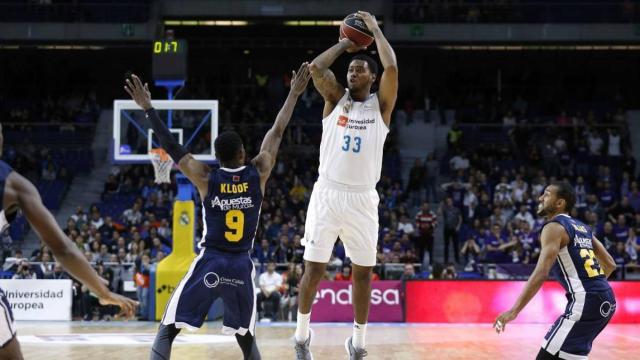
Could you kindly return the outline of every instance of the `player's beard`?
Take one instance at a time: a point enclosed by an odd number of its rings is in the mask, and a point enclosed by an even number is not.
[[[542,204],[542,208],[539,207],[536,213],[538,216],[546,218],[549,215],[553,212],[553,209],[551,207],[551,205],[547,206],[544,206],[543,202]]]

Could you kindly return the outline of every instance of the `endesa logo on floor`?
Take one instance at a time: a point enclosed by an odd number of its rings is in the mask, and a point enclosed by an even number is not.
[[[353,321],[353,288],[350,281],[323,281],[319,284],[311,315],[311,320],[315,322],[349,322]],[[369,322],[399,322],[403,321],[402,301],[401,296],[402,283],[399,281],[375,281],[372,283],[371,302],[371,306],[369,316]]]
[[[452,323],[492,323],[499,314],[511,308],[527,283],[524,281],[411,281],[406,283],[406,322]],[[564,289],[555,281],[547,281],[514,322],[519,323],[536,323],[551,324],[564,312],[568,301]],[[610,283],[616,298],[615,313],[611,319],[611,323],[640,323],[640,281],[618,281]],[[605,317],[614,306],[606,301],[599,308],[592,305],[592,311],[600,311]]]

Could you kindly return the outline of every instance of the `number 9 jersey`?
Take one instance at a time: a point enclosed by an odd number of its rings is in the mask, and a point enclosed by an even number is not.
[[[199,247],[213,248],[226,252],[236,253],[249,251],[253,248],[253,244],[260,216],[260,212],[263,196],[260,184],[260,176],[256,168],[252,164],[235,169],[221,168],[211,171],[209,177],[208,192],[203,202],[204,231]]]

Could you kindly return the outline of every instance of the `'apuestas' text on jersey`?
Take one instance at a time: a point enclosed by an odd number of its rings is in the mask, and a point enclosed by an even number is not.
[[[260,177],[256,168],[252,164],[235,169],[222,168],[211,171],[209,178],[208,193],[203,202],[204,229],[203,238],[199,245],[203,247],[210,247],[229,252],[246,252],[252,249],[260,214],[260,210],[263,196],[260,186]]]

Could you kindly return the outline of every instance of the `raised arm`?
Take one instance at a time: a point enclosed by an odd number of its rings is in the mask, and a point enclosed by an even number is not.
[[[616,270],[616,264],[614,259],[609,253],[601,242],[594,236],[592,240],[594,251],[596,258],[607,278]]]
[[[8,188],[15,196],[16,202],[28,221],[51,250],[56,259],[68,272],[85,285],[100,298],[101,304],[105,305],[109,304],[118,305],[129,317],[133,316],[136,303],[131,299],[112,293],[106,286],[106,281],[99,276],[76,246],[62,231],[51,214],[44,206],[37,190],[29,181],[15,172],[8,177]]]
[[[328,116],[333,110],[338,102],[345,93],[344,87],[338,83],[333,73],[329,68],[338,57],[346,51],[355,51],[359,49],[350,39],[344,38],[330,48],[319,55],[309,64],[309,68],[313,81],[315,87],[319,92],[325,101],[323,117]]]
[[[393,49],[383,34],[374,16],[367,12],[362,11],[358,11],[358,15],[360,15],[370,31],[373,33],[381,62],[384,69],[381,78],[379,86],[378,96],[380,103],[382,116],[386,124],[389,125],[391,120],[391,115],[396,102],[398,89],[398,70],[396,56]]]
[[[171,157],[188,179],[195,185],[199,192],[202,199],[206,197],[208,190],[208,177],[211,169],[204,163],[197,160],[181,145],[174,138],[165,124],[159,117],[156,111],[152,106],[151,101],[151,96],[147,82],[143,85],[141,80],[135,74],[131,74],[131,79],[126,79],[126,84],[125,89],[136,103],[145,111],[145,116],[150,122],[152,128],[158,137],[161,146]]]
[[[259,171],[261,179],[261,185],[263,192],[267,180],[275,164],[277,155],[282,138],[286,128],[289,122],[298,98],[304,91],[310,78],[310,73],[308,63],[304,62],[296,73],[294,70],[289,93],[285,102],[278,114],[272,127],[266,134],[261,146],[260,152],[251,162]]]
[[[504,331],[506,324],[515,319],[522,310],[530,301],[540,289],[546,279],[558,255],[563,240],[568,240],[568,235],[562,226],[557,223],[550,223],[543,228],[541,236],[542,249],[536,266],[533,272],[529,278],[521,294],[512,308],[508,311],[501,314],[494,323],[494,327],[498,333]]]

